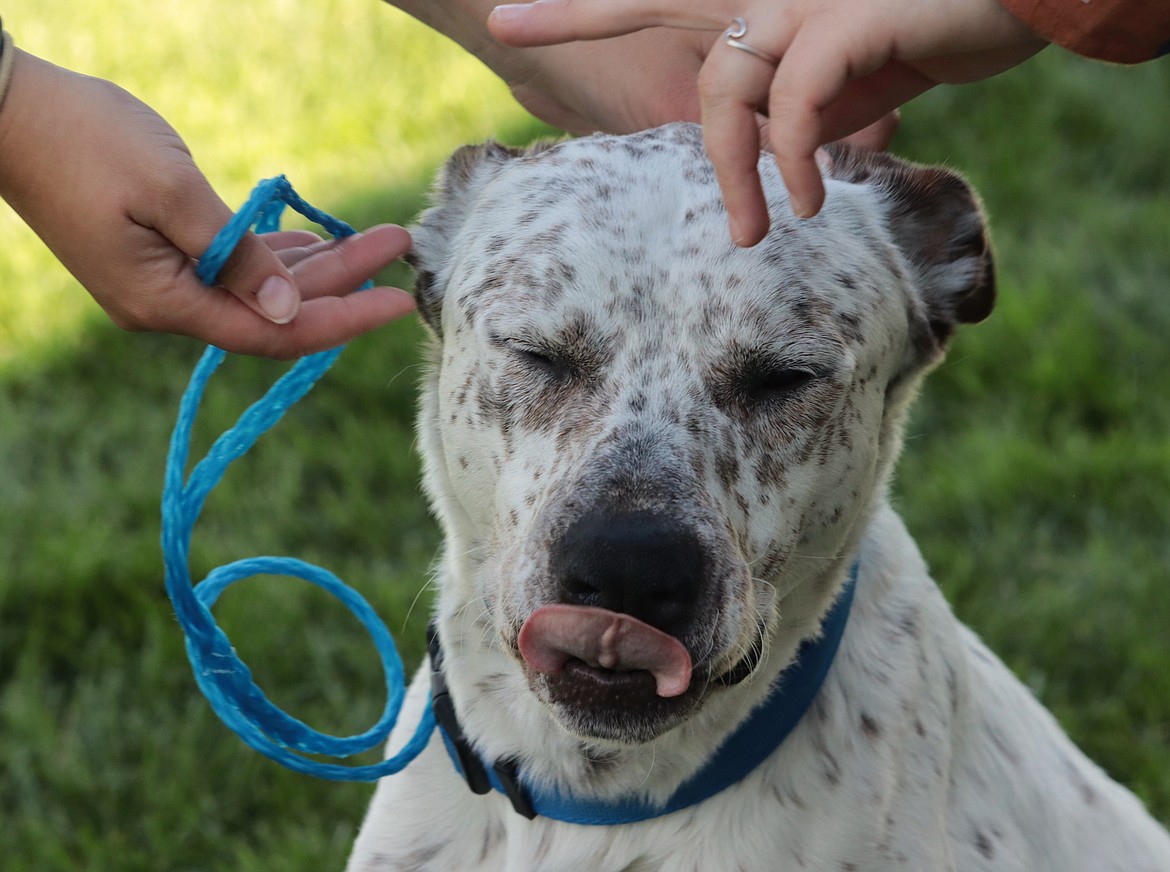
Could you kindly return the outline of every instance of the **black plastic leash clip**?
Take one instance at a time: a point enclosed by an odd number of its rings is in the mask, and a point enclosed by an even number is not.
[[[427,644],[431,662],[432,707],[436,722],[446,735],[457,759],[461,774],[474,794],[483,795],[492,789],[489,777],[485,768],[463,733],[455,712],[454,706],[442,670],[443,655],[435,623],[430,623],[427,632]]]
[[[530,820],[536,818],[538,814],[534,808],[528,791],[521,782],[519,778],[517,761],[510,758],[494,763],[493,769],[506,795],[517,813]]]
[[[457,760],[460,773],[474,794],[483,795],[493,790],[490,777],[482,761],[463,733],[442,671],[443,655],[436,626],[432,621],[427,630],[427,645],[431,663],[431,679],[432,707],[437,725],[445,734]],[[492,768],[515,811],[530,820],[537,816],[527,790],[520,781],[516,760],[506,759],[494,764]]]

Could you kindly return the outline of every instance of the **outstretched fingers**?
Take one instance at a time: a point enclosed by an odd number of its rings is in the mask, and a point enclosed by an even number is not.
[[[414,301],[410,294],[395,288],[377,287],[343,296],[327,296],[305,300],[296,319],[287,325],[267,324],[250,311],[238,306],[231,309],[217,327],[215,345],[229,351],[278,359],[291,359],[335,347],[413,311]]]
[[[731,14],[725,12],[722,3],[705,3],[700,0],[673,2],[668,0],[537,0],[531,3],[511,3],[495,7],[488,18],[488,24],[493,36],[506,44],[521,47],[556,44],[580,40],[593,40],[619,36],[658,26],[686,29],[720,30],[727,26]]]
[[[401,227],[394,225],[380,225],[342,239],[321,240],[317,239],[310,245],[293,249],[294,255],[281,254],[304,300],[348,294],[407,251],[410,246],[410,235]],[[263,238],[269,242],[267,233]]]
[[[199,287],[199,296],[185,296],[187,305],[174,311],[169,319],[155,328],[190,336],[231,352],[278,359],[291,359],[335,347],[413,311],[414,303],[412,296],[404,291],[388,287],[377,287],[340,296],[324,296],[304,301],[296,318],[288,324],[276,324],[258,314],[224,289]]]
[[[290,358],[336,346],[410,312],[414,307],[413,297],[400,289],[381,287],[360,291],[355,289],[406,252],[410,245],[410,236],[403,228],[392,225],[381,225],[340,240],[318,241],[303,248],[303,256],[297,256],[291,265],[291,276],[303,302],[294,321],[271,330],[242,318],[237,321],[239,328],[224,326],[222,340],[226,349],[280,358]]]
[[[299,306],[295,319],[277,324],[223,286],[205,287],[189,269],[176,280],[168,307],[149,327],[188,335],[233,352],[286,360],[337,346],[414,310],[414,300],[407,292],[386,286],[357,291],[361,284],[404,254],[410,245],[410,236],[400,227],[385,225],[339,240],[324,241],[308,231],[288,231],[251,237],[279,262],[298,295]]]

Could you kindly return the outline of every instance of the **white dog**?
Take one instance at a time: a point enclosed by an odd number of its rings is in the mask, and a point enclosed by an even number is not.
[[[494,144],[462,150],[453,158],[415,237],[419,306],[437,341],[419,419],[427,489],[445,531],[432,660],[412,685],[399,732],[409,734],[432,693],[445,730],[405,772],[381,780],[348,869],[540,872],[959,870],[1168,872],[1170,839],[1134,797],[1083,756],[1009,670],[954,618],[885,495],[907,403],[958,323],[979,321],[991,311],[995,281],[981,211],[967,185],[950,172],[842,150],[833,153],[826,208],[815,220],[795,221],[770,158],[759,163],[776,224],[763,244],[743,251],[730,244],[717,186],[695,127],[677,125],[630,137],[592,137],[517,153]]]

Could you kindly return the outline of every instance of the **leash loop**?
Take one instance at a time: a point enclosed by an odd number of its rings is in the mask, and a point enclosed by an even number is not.
[[[162,503],[162,543],[167,590],[186,638],[186,651],[198,684],[219,718],[249,746],[294,771],[332,780],[370,781],[402,770],[425,748],[435,724],[429,703],[413,736],[396,755],[374,765],[352,766],[309,759],[303,753],[344,759],[383,744],[395,727],[405,696],[406,682],[403,665],[390,631],[365,599],[330,571],[291,557],[246,558],[217,568],[193,586],[189,564],[190,542],[194,526],[212,489],[221,481],[231,463],[243,456],[297,402],[305,396],[338,358],[341,347],[304,357],[282,376],[219,437],[185,480],[193,425],[207,385],[227,353],[210,345],[196,366],[182,398],[168,453]],[[236,582],[261,574],[292,576],[316,585],[338,599],[367,628],[381,661],[387,689],[386,705],[379,720],[364,733],[343,737],[322,733],[283,711],[266,697],[212,615],[211,608],[225,589]],[[211,286],[238,243],[253,226],[259,233],[277,230],[285,205],[325,228],[336,239],[354,234],[354,228],[303,201],[283,175],[260,182],[244,205],[214,239],[196,267],[202,282]]]

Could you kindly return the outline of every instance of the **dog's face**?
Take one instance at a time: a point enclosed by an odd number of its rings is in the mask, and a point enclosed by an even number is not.
[[[560,724],[582,738],[623,743],[648,741],[677,724],[722,689],[769,667],[773,675],[793,653],[770,649],[785,621],[808,635],[835,596],[864,517],[897,451],[898,420],[920,374],[935,360],[955,323],[984,318],[994,298],[990,259],[979,209],[967,186],[950,173],[836,151],[825,212],[811,221],[792,220],[770,160],[760,162],[775,224],[766,241],[747,251],[731,245],[718,189],[695,127],[678,125],[631,137],[593,137],[517,153],[494,145],[462,150],[450,162],[434,205],[414,235],[420,310],[437,338],[435,368],[425,390],[423,439],[429,492],[446,528],[448,559],[461,566],[444,595],[447,609],[470,608]]]

